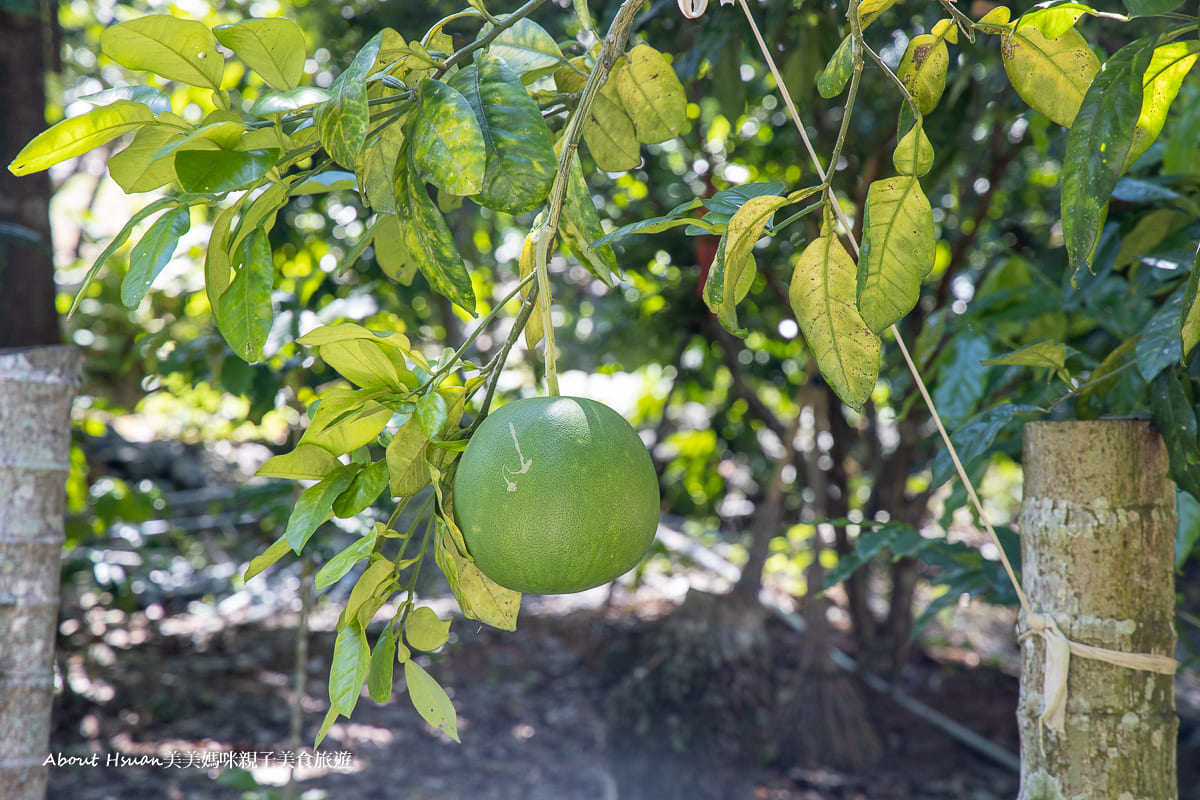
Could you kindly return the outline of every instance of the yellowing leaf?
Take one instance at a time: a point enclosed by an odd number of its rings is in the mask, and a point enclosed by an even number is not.
[[[456,742],[460,741],[457,729],[457,716],[453,705],[443,688],[414,659],[404,662],[405,680],[411,701],[422,718],[434,728],[444,733]]]
[[[860,29],[864,30],[889,8],[893,6],[896,0],[862,0],[858,7],[858,12],[860,25]]]
[[[735,306],[746,297],[756,274],[756,265],[752,250],[775,211],[788,203],[787,198],[771,195],[751,197],[732,215],[708,275],[704,293],[705,300],[728,331],[739,333]]]
[[[432,652],[443,646],[448,641],[451,619],[440,619],[431,607],[423,606],[415,609],[410,613],[405,624],[405,638],[414,649],[426,652]]]
[[[583,139],[598,169],[610,172],[621,172],[636,168],[641,162],[640,150],[633,122],[622,106],[619,95],[613,83],[609,81],[596,95],[589,112],[589,117],[583,127]],[[555,72],[555,80],[558,91],[566,93],[576,93],[582,90],[587,80],[586,74],[582,74],[571,67],[563,67]],[[581,69],[587,69],[583,58],[575,58],[572,63]]]
[[[857,267],[827,223],[820,236],[805,248],[795,265],[789,290],[789,301],[824,378],[846,404],[860,410],[873,390],[878,373],[881,343],[879,338],[868,328],[857,308]]]
[[[87,152],[125,133],[155,122],[154,114],[144,104],[128,100],[120,100],[109,105],[96,108],[85,114],[63,120],[37,136],[22,149],[9,165],[10,173],[19,176],[39,172],[56,164]]]
[[[522,280],[533,274],[535,267],[535,248],[533,232],[531,231],[525,238],[519,260],[519,275]],[[544,334],[544,328],[543,315],[536,310],[529,315],[524,331],[524,336],[527,347],[531,350],[540,342]],[[521,290],[521,299],[526,301],[532,288],[528,286]]]
[[[1056,123],[1065,127],[1071,127],[1086,92],[1100,67],[1098,59],[1078,31],[1069,28],[1056,38],[1048,40],[1036,27],[1023,26],[1001,36],[1001,53],[1006,73],[1012,85],[1024,102]]]
[[[686,97],[684,89],[670,64],[660,52],[646,45],[637,45],[628,55],[628,61],[616,74],[616,87],[625,111],[633,121],[638,141],[649,144],[666,141],[676,136],[686,121]]]
[[[900,139],[893,154],[893,163],[898,172],[902,174],[920,177],[928,173],[932,166],[934,159],[934,151],[931,143],[924,131],[922,122],[918,121]]]
[[[1200,42],[1194,40],[1169,43],[1155,49],[1149,66],[1144,74],[1142,107],[1135,129],[1132,143],[1123,168],[1128,169],[1149,147],[1157,138],[1163,127],[1170,107],[1179,91],[1184,79],[1191,70],[1200,54]]]
[[[425,459],[426,447],[429,443],[429,438],[414,414],[397,432],[388,445],[386,452],[391,494],[395,497],[412,497],[430,483],[430,472]]]
[[[1185,291],[1182,304],[1181,337],[1182,358],[1187,358],[1200,341],[1200,250],[1198,250]]]
[[[948,50],[942,37],[931,34],[922,34],[911,38],[897,71],[897,75],[913,97],[921,114],[926,116],[935,108],[944,90],[949,62]]]
[[[879,333],[904,317],[918,302],[922,282],[933,268],[936,243],[931,207],[920,186],[918,178],[911,176],[899,176],[874,182],[869,188],[862,249],[858,274],[858,306],[864,321],[871,331]]]

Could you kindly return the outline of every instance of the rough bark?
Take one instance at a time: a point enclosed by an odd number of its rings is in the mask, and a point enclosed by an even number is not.
[[[17,179],[4,168],[22,147],[46,127],[44,77],[47,70],[46,53],[52,49],[46,45],[52,31],[42,24],[43,2],[34,2],[34,14],[27,15],[0,10],[0,86],[0,274],[0,348],[58,344],[61,340],[55,298],[53,254],[49,216],[51,183],[45,172]]]
[[[53,662],[58,610],[60,555],[64,538],[65,481],[70,463],[70,408],[78,386],[79,352],[70,346],[0,350],[0,640],[4,645],[0,650],[0,796],[8,800],[36,800],[45,796],[46,769],[42,765],[46,756],[54,680]]]
[[[1168,457],[1160,437],[1146,420],[1108,420],[1026,424],[1023,448],[1025,483],[1020,525],[1022,546],[1022,581],[1034,612],[1051,617],[1069,640],[1113,650],[1171,656],[1175,648],[1173,554],[1176,526],[1175,489],[1166,476]],[[1173,800],[1177,797],[1176,766],[1177,717],[1175,713],[1173,676],[1130,669],[1076,656],[1069,661],[1065,732],[1058,734],[1041,724],[1044,642],[1039,636],[1024,639],[1018,713],[1021,737],[1021,800],[1086,797],[1090,800]]]

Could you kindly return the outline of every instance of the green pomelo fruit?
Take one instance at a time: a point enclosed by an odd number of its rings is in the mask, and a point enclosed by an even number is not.
[[[537,397],[510,402],[487,417],[472,436],[458,464],[454,482],[454,513],[468,548],[479,569],[498,584],[517,591],[541,594],[575,593],[611,581],[636,565],[652,544],[659,519],[659,488],[651,457],[632,426],[612,408],[590,399],[567,397]]]

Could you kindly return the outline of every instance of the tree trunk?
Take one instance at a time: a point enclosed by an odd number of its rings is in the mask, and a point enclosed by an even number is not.
[[[49,214],[51,191],[50,179],[45,172],[18,178],[5,169],[21,148],[46,127],[44,78],[47,71],[46,53],[51,50],[52,28],[42,24],[43,1],[33,2],[29,15],[0,10],[0,86],[0,172],[0,348],[58,344],[61,340],[55,300],[56,291]],[[56,4],[47,17],[55,20]]]
[[[44,763],[47,753],[54,682],[53,659],[59,603],[60,557],[64,539],[65,481],[70,462],[70,407],[78,387],[78,352],[72,346],[0,350],[0,643],[0,792],[0,797],[9,800],[39,800],[45,796],[47,773]]]
[[[1069,641],[1123,652],[1172,656],[1175,648],[1173,562],[1176,517],[1174,485],[1166,478],[1168,457],[1160,437],[1146,420],[1109,420],[1031,423],[1024,426],[1024,500],[1020,520],[1023,584],[1034,612],[1053,619]],[[1021,738],[1021,800],[1085,797],[1091,800],[1174,800],[1176,796],[1176,720],[1173,676],[1123,667],[1074,655],[1069,660],[1064,726],[1060,733],[1042,722],[1045,639],[1038,635],[1024,638],[1018,714]]]

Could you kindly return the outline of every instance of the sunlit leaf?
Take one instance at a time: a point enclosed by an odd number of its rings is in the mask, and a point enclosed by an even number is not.
[[[1143,91],[1142,106],[1124,168],[1128,169],[1149,147],[1157,138],[1163,127],[1169,110],[1184,80],[1200,56],[1200,42],[1194,41],[1174,42],[1155,48],[1152,58],[1143,78]]]
[[[264,19],[249,19],[236,24],[219,26],[213,30],[217,40],[237,54],[248,67],[259,75],[269,84],[277,89],[290,90],[298,85],[304,74],[306,47],[303,33],[293,21],[285,17]]]
[[[897,74],[914,99],[921,114],[928,115],[937,105],[945,88],[947,72],[949,64],[949,54],[944,38],[930,34],[921,34],[912,38],[897,69]]]
[[[445,220],[432,201],[411,160],[406,158],[397,167],[395,178],[395,191],[400,228],[407,257],[413,259],[434,290],[469,312],[475,312],[475,297],[469,274]]]
[[[864,30],[889,8],[893,6],[896,0],[862,0],[858,7],[858,12],[860,29]]]
[[[301,444],[310,444],[322,447],[335,456],[349,453],[374,440],[390,420],[392,412],[360,391],[341,384],[323,393],[314,415],[300,440]]]
[[[109,105],[96,108],[87,113],[61,121],[37,136],[20,151],[8,167],[12,174],[19,176],[38,172],[56,164],[87,152],[141,126],[155,124],[154,114],[147,106],[134,101],[120,100]]]
[[[323,103],[333,97],[333,93],[329,89],[311,86],[301,86],[287,91],[265,93],[257,99],[251,108],[251,113],[260,116],[267,116],[291,112]]]
[[[457,729],[457,716],[453,705],[442,687],[415,660],[409,660],[404,663],[405,680],[410,698],[415,708],[425,721],[436,729],[444,733],[456,742],[460,741]]]
[[[261,477],[271,477],[295,480],[320,480],[342,466],[341,462],[326,450],[318,446],[309,444],[298,444],[292,451],[269,458],[254,474]]]
[[[524,17],[499,34],[489,46],[489,54],[505,61],[512,70],[521,77],[522,82],[527,84],[552,72],[562,62],[562,53],[553,36],[535,22]],[[489,29],[485,28],[479,35],[484,36]],[[504,20],[508,15],[500,15],[497,19]]]
[[[403,126],[395,123],[386,128],[367,148],[357,171],[358,183],[370,206],[377,212],[395,214],[396,210],[396,202],[394,192],[394,177],[404,141]]]
[[[1024,102],[1059,125],[1071,127],[1087,89],[1100,68],[1099,61],[1079,32],[1070,28],[1055,38],[1048,38],[1034,26],[1020,26],[1003,35],[1001,41],[1001,56],[1010,82]]]
[[[96,106],[108,105],[119,100],[128,100],[144,104],[157,115],[169,114],[171,110],[170,99],[159,89],[152,86],[136,85],[114,87],[84,96],[78,99],[91,103]]]
[[[358,578],[347,600],[341,616],[343,621],[358,619],[362,627],[366,627],[374,613],[381,604],[380,599],[394,586],[395,564],[377,553]]]
[[[857,267],[826,220],[821,235],[807,246],[796,262],[790,284],[789,301],[822,375],[845,404],[859,410],[870,396],[878,376],[881,341],[867,326],[857,307]]]
[[[186,124],[183,119],[169,114],[162,114],[158,119],[159,124],[145,126],[138,130],[129,146],[109,158],[107,164],[111,177],[126,193],[136,193],[150,191],[165,185],[176,179],[173,155],[157,157],[157,153],[177,141],[180,147],[202,149],[216,149],[219,145],[208,139],[198,138],[184,144],[185,135],[182,129]],[[170,124],[160,124],[169,119],[177,122],[178,126]]]
[[[934,151],[931,143],[923,128],[923,122],[919,120],[900,138],[893,154],[893,163],[897,171],[904,175],[909,175],[918,177],[923,176],[931,169],[934,159]]]
[[[292,551],[285,536],[281,535],[267,550],[250,561],[243,576],[243,581],[248,581],[270,567],[286,554]]]
[[[649,144],[660,143],[675,137],[686,122],[686,93],[671,65],[663,55],[652,47],[643,44],[635,47],[628,53],[628,60],[615,76],[616,88],[624,109],[633,122],[638,142]]]
[[[430,483],[430,473],[425,460],[425,450],[431,439],[422,428],[418,419],[414,416],[402,425],[389,443],[386,452],[386,462],[388,466],[391,494],[395,497],[412,497]]]
[[[336,78],[330,88],[332,98],[315,108],[314,119],[321,143],[337,163],[349,170],[356,170],[368,132],[369,118],[366,79],[374,65],[385,33],[388,29],[380,31],[359,50],[349,67]]]
[[[1064,343],[1048,340],[1041,340],[1022,347],[1004,355],[981,362],[984,366],[1024,366],[1038,368],[1046,368],[1057,372],[1064,369],[1069,349]]]
[[[862,248],[858,270],[857,298],[859,311],[870,330],[878,334],[907,315],[919,300],[921,284],[934,266],[936,239],[931,207],[921,188],[919,179],[913,176],[898,176],[873,182],[868,191]]]
[[[368,508],[380,495],[388,484],[388,473],[387,464],[382,460],[369,465],[358,471],[348,487],[333,502],[333,512],[338,518],[348,519],[356,516]]]
[[[190,209],[185,205],[168,212],[158,219],[131,250],[129,268],[124,277],[121,286],[122,303],[128,308],[137,308],[154,280],[171,259],[181,238],[190,228]]]
[[[487,158],[487,153],[480,124],[470,104],[460,91],[449,85],[433,79],[424,79],[418,86],[416,106],[407,119],[404,130],[410,157],[421,176],[436,186],[456,195],[464,196],[476,194],[482,189]]]
[[[361,537],[327,561],[316,574],[314,581],[315,588],[319,591],[339,581],[355,566],[360,562],[368,558],[374,549],[378,536],[378,527]]]
[[[235,234],[232,238],[232,248],[236,249],[246,237],[255,231],[261,229],[269,233],[274,226],[278,212],[285,206],[291,193],[287,183],[273,183],[252,199],[244,209]]]
[[[1200,249],[1198,249],[1187,284],[1182,304],[1181,335],[1181,355],[1185,358],[1189,356],[1200,341]]]
[[[333,515],[332,506],[335,499],[348,487],[354,476],[355,472],[352,465],[344,465],[336,471],[304,491],[297,500],[290,516],[285,532],[285,538],[292,551],[299,555],[307,542],[319,527]]]
[[[553,184],[557,165],[553,147],[539,108],[509,66],[498,58],[483,53],[475,63],[460,70],[449,83],[466,98],[478,121],[486,152],[486,165],[479,193],[472,198],[481,205],[512,214],[519,214],[532,209],[546,198]]]
[[[519,260],[519,277],[523,280],[534,273],[536,266],[535,249],[536,245],[534,231],[530,231],[524,239]],[[544,335],[544,323],[543,314],[536,308],[528,317],[523,334],[527,348],[531,350],[540,342]],[[522,289],[521,296],[522,301],[526,301],[533,290],[530,285]]]
[[[709,271],[704,290],[704,299],[709,308],[716,312],[723,326],[732,332],[740,334],[737,320],[736,307],[748,293],[757,271],[752,250],[774,213],[788,202],[786,198],[768,195],[749,198],[732,216]]]
[[[129,69],[150,71],[168,79],[215,90],[219,90],[224,70],[224,58],[217,48],[217,42],[212,32],[200,22],[161,14],[138,17],[103,29],[100,41],[102,51],[116,62]]]
[[[1151,40],[1139,40],[1115,53],[1096,76],[1082,102],[1067,139],[1066,151],[1063,162],[1062,207],[1063,234],[1071,264],[1074,268],[1089,264],[1104,219],[1109,199],[1125,164],[1142,104],[1142,80],[1153,53]]]
[[[589,111],[588,119],[583,127],[583,139],[597,167],[608,172],[621,172],[636,168],[642,161],[634,124],[622,106],[620,97],[613,82],[608,82],[596,95]],[[576,93],[582,91],[587,80],[586,75],[581,74],[571,67],[562,67],[553,74],[558,91],[565,93]],[[572,62],[576,67],[585,68],[583,58],[575,58]]]

